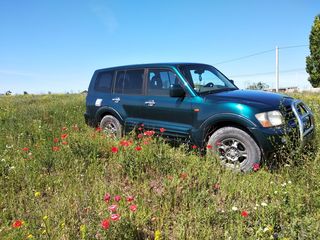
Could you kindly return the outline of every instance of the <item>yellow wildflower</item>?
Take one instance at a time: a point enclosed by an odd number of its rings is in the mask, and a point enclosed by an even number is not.
[[[86,225],[82,224],[80,227],[81,239],[85,239],[86,237]]]
[[[32,234],[28,234],[27,239],[32,239],[33,237],[33,235]]]
[[[37,191],[38,192],[35,192],[34,196],[36,197],[40,197],[41,195],[41,193]]]
[[[156,230],[154,234],[154,240],[161,240],[161,232],[158,230]]]
[[[63,229],[65,227],[65,223],[61,223],[60,227]]]

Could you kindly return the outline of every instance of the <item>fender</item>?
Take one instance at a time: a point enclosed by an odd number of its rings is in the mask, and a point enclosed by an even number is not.
[[[121,116],[114,108],[107,106],[102,106],[104,107],[100,107],[96,113],[95,118],[96,119],[100,122],[103,117],[103,116],[109,114],[109,115],[113,115],[115,117],[119,120],[121,124],[124,124],[124,120]]]
[[[218,113],[213,115],[207,119],[202,123],[198,129],[193,129],[191,132],[191,137],[194,143],[199,146],[203,146],[207,132],[213,127],[211,126],[220,125],[221,123],[228,122],[233,123],[241,126],[247,128],[251,133],[251,129],[257,127],[257,125],[249,119],[237,114],[233,113]]]
[[[218,113],[213,115],[207,119],[200,125],[200,129],[205,129],[212,126],[222,122],[233,122],[247,128],[248,129],[252,128],[256,128],[257,126],[254,122],[249,119],[237,114],[233,113]]]

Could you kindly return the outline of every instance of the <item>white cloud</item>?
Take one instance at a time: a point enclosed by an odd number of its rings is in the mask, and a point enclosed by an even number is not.
[[[92,5],[91,9],[94,14],[103,25],[105,26],[109,33],[113,33],[118,27],[118,23],[116,18],[112,10],[108,7],[101,4],[97,4],[93,6]]]

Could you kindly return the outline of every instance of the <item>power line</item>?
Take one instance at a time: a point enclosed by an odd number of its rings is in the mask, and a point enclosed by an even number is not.
[[[269,49],[271,50],[267,50],[263,51],[248,55],[241,57],[228,60],[216,63],[213,65],[217,65],[230,62],[241,60],[247,58],[249,58],[255,56],[264,54],[270,52],[274,51],[274,49]]]
[[[305,45],[297,45],[289,46],[279,47],[279,49],[283,49],[294,48],[306,47],[310,45],[303,44]]]
[[[271,72],[265,72],[250,74],[246,74],[231,76],[228,78],[244,77],[260,76],[265,75],[269,75],[274,74],[274,71],[269,71]],[[299,72],[306,69],[302,68],[298,68],[296,69],[292,69],[280,71],[280,73],[298,72]]]
[[[275,49],[271,49],[267,50],[255,53],[232,59],[227,60],[220,62],[215,63],[214,65],[218,65],[231,62],[237,61],[248,58],[260,55],[271,52],[275,51]],[[310,46],[305,44],[303,45],[295,45],[289,46],[279,47],[279,49],[282,49],[297,48]]]

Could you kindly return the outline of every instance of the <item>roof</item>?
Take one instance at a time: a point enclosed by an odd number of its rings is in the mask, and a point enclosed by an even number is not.
[[[96,71],[110,70],[114,70],[128,68],[134,69],[135,68],[142,68],[159,67],[175,67],[183,65],[188,65],[199,64],[203,64],[201,63],[183,62],[175,62],[171,63],[154,63],[136,64],[130,65],[118,66],[107,68],[99,69]],[[208,64],[204,64],[202,65],[206,65]]]

